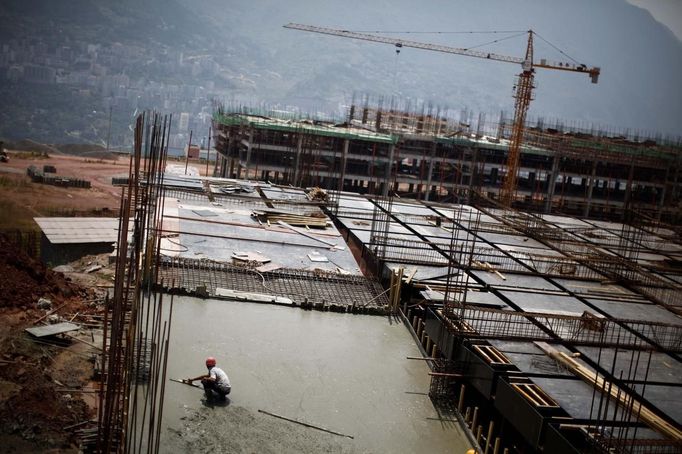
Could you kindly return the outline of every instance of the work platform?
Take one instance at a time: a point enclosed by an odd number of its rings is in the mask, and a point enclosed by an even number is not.
[[[215,178],[211,179],[176,175],[168,179],[168,185],[163,201],[163,218],[160,248],[162,254],[158,282],[169,291],[208,297],[230,298],[230,293],[218,289],[227,289],[240,292],[234,299],[264,302],[290,300],[292,305],[340,312],[385,313],[386,297],[377,281],[363,276],[352,254],[332,222],[322,210],[320,204],[310,200],[303,189],[279,187],[264,183]]]
[[[448,205],[376,196],[364,197],[345,193],[339,197],[336,222],[349,243],[358,245],[366,262],[373,264],[385,281],[397,270],[403,268],[402,308],[425,352],[442,376],[434,377],[433,392],[458,407],[483,448],[523,446],[526,452],[680,452],[682,393],[682,285],[682,243],[673,229],[659,224],[626,224],[553,215],[529,214],[494,206]],[[549,344],[552,356],[541,347]]]
[[[627,224],[555,215],[531,214],[487,204],[450,204],[333,192],[323,201],[311,199],[315,191],[240,180],[173,176],[164,193],[158,282],[169,292],[343,312],[395,314],[398,307],[432,367],[431,398],[454,409],[483,449],[522,447],[525,452],[679,452],[682,401],[677,397],[682,389],[682,267],[682,244],[674,228],[659,223],[643,222]],[[374,273],[379,281],[364,276]]]

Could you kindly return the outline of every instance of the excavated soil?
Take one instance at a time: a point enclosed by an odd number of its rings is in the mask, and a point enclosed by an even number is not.
[[[4,237],[0,235],[0,286],[3,290],[0,294],[0,308],[14,307],[19,308],[28,308],[35,304],[40,297],[48,298],[55,302],[62,302],[83,292],[80,288],[67,280],[63,274],[53,272],[39,261],[17,251],[13,245]]]
[[[69,426],[91,419],[93,414],[78,390],[87,385],[93,373],[93,364],[83,344],[70,343],[66,338],[60,345],[44,343],[42,339],[33,339],[24,329],[35,325],[43,317],[49,315],[54,322],[64,321],[60,314],[89,313],[98,311],[88,303],[92,296],[92,292],[72,283],[60,273],[53,272],[37,261],[22,253],[0,235],[0,345],[0,452],[77,452],[77,439]],[[37,302],[40,297],[50,299],[55,313],[48,314],[48,309],[37,309]]]

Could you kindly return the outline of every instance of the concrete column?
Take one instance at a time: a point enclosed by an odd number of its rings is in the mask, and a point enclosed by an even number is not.
[[[386,166],[386,184],[382,184],[382,195],[387,197],[389,188],[391,186],[388,182],[390,181],[391,177],[391,170],[393,162],[394,157],[395,145],[391,144],[389,147],[389,155],[388,160]]]
[[[481,177],[478,172],[478,161],[479,151],[478,147],[473,147],[472,159],[470,163],[469,182],[469,188],[468,203],[473,203],[474,198],[471,192],[475,189],[480,189],[479,180]]]
[[[662,215],[662,210],[665,205],[665,201],[668,185],[668,179],[670,172],[670,166],[667,166],[662,190],[658,204],[658,209],[656,217],[659,222]]]
[[[424,200],[429,202],[429,195],[431,190],[433,174],[433,170],[435,157],[436,148],[436,144],[435,142],[432,144],[429,162],[429,169],[428,169],[426,189]]]
[[[584,217],[588,217],[590,212],[593,190],[595,182],[596,172],[598,162],[595,160],[593,162],[591,174],[588,180],[588,186],[587,191],[585,208],[583,214]]]
[[[682,170],[682,164],[676,162],[674,176],[671,182],[671,192],[670,199],[674,202],[679,200],[680,195],[680,191],[682,186],[679,182],[680,176],[680,170]],[[678,210],[677,214],[673,214],[673,218],[668,221],[672,223],[678,222],[682,218]]]
[[[219,165],[219,169],[217,169],[217,173],[216,174],[216,169],[214,167],[214,176],[219,176],[224,178],[225,176],[226,162],[226,158],[222,155],[218,155],[220,156],[217,156],[216,165]]]
[[[303,134],[299,133],[297,141],[296,151],[296,155],[294,168],[294,172],[293,185],[298,187],[298,180],[300,176],[300,167],[299,169],[300,162],[300,157],[302,152],[302,148]]]
[[[248,133],[247,150],[246,160],[245,167],[245,176],[248,180],[249,176],[249,173],[251,157],[252,147],[253,133],[253,129],[251,128]]]
[[[235,159],[234,157],[230,157],[229,160],[229,172],[227,175],[223,174],[223,176],[227,176],[229,178],[233,178],[234,172],[235,163]],[[225,166],[225,163],[222,164]]]
[[[634,176],[634,166],[635,168],[634,161],[630,167],[629,171],[628,178],[626,185],[624,200],[624,210],[628,210],[630,207],[630,202],[632,189],[632,185]],[[625,218],[625,211],[624,216]]]
[[[555,190],[557,173],[558,171],[559,161],[560,157],[558,155],[554,155],[552,163],[552,169],[547,178],[548,182],[548,186],[547,190],[545,208],[545,213],[551,213],[552,201]]]
[[[227,160],[230,155],[230,136],[228,131],[227,140],[227,146],[221,150],[218,150],[218,143],[216,140],[216,149],[217,153],[215,162],[213,167],[212,176],[223,177],[225,173],[225,168]]]
[[[349,139],[344,139],[343,146],[341,166],[341,177],[339,183],[338,190],[343,192],[345,177],[346,173],[347,159],[349,148],[349,143],[350,143]]]

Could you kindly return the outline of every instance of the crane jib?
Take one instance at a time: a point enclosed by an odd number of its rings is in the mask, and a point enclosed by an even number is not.
[[[385,37],[364,33],[355,32],[300,24],[290,23],[283,27],[293,29],[349,38],[394,45],[396,47],[406,47],[448,53],[463,55],[474,57],[519,64],[523,63],[523,58],[507,56],[488,52],[475,51],[462,48],[457,48],[449,46],[425,43],[400,39],[393,37]]]
[[[364,33],[294,23],[290,23],[283,26],[286,28],[349,38],[392,45],[398,48],[406,47],[462,55],[479,58],[523,65],[526,58],[509,56],[488,52],[476,51],[464,48],[459,48],[448,46],[400,39],[393,37],[387,37]],[[533,62],[532,67],[548,69],[556,69],[565,71],[580,72],[588,73],[595,83],[600,72],[600,68],[588,68],[584,65],[576,65],[568,63],[559,63],[547,62],[544,58],[538,63]]]

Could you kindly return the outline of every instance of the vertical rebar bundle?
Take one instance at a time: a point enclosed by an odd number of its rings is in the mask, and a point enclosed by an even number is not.
[[[158,452],[162,414],[165,377],[173,302],[164,305],[163,296],[152,292],[152,286],[158,275],[160,249],[160,236],[163,208],[163,171],[165,167],[171,118],[153,114],[137,116],[135,131],[135,149],[130,161],[128,186],[122,190],[116,273],[113,295],[107,300],[105,312],[102,379],[99,397],[98,427],[96,445],[85,447],[96,452]]]
[[[466,303],[469,279],[468,274],[464,271],[471,269],[476,248],[477,232],[480,221],[481,212],[476,208],[466,205],[455,205],[454,209],[449,254],[447,281],[444,299],[444,314],[448,317],[462,320]]]

